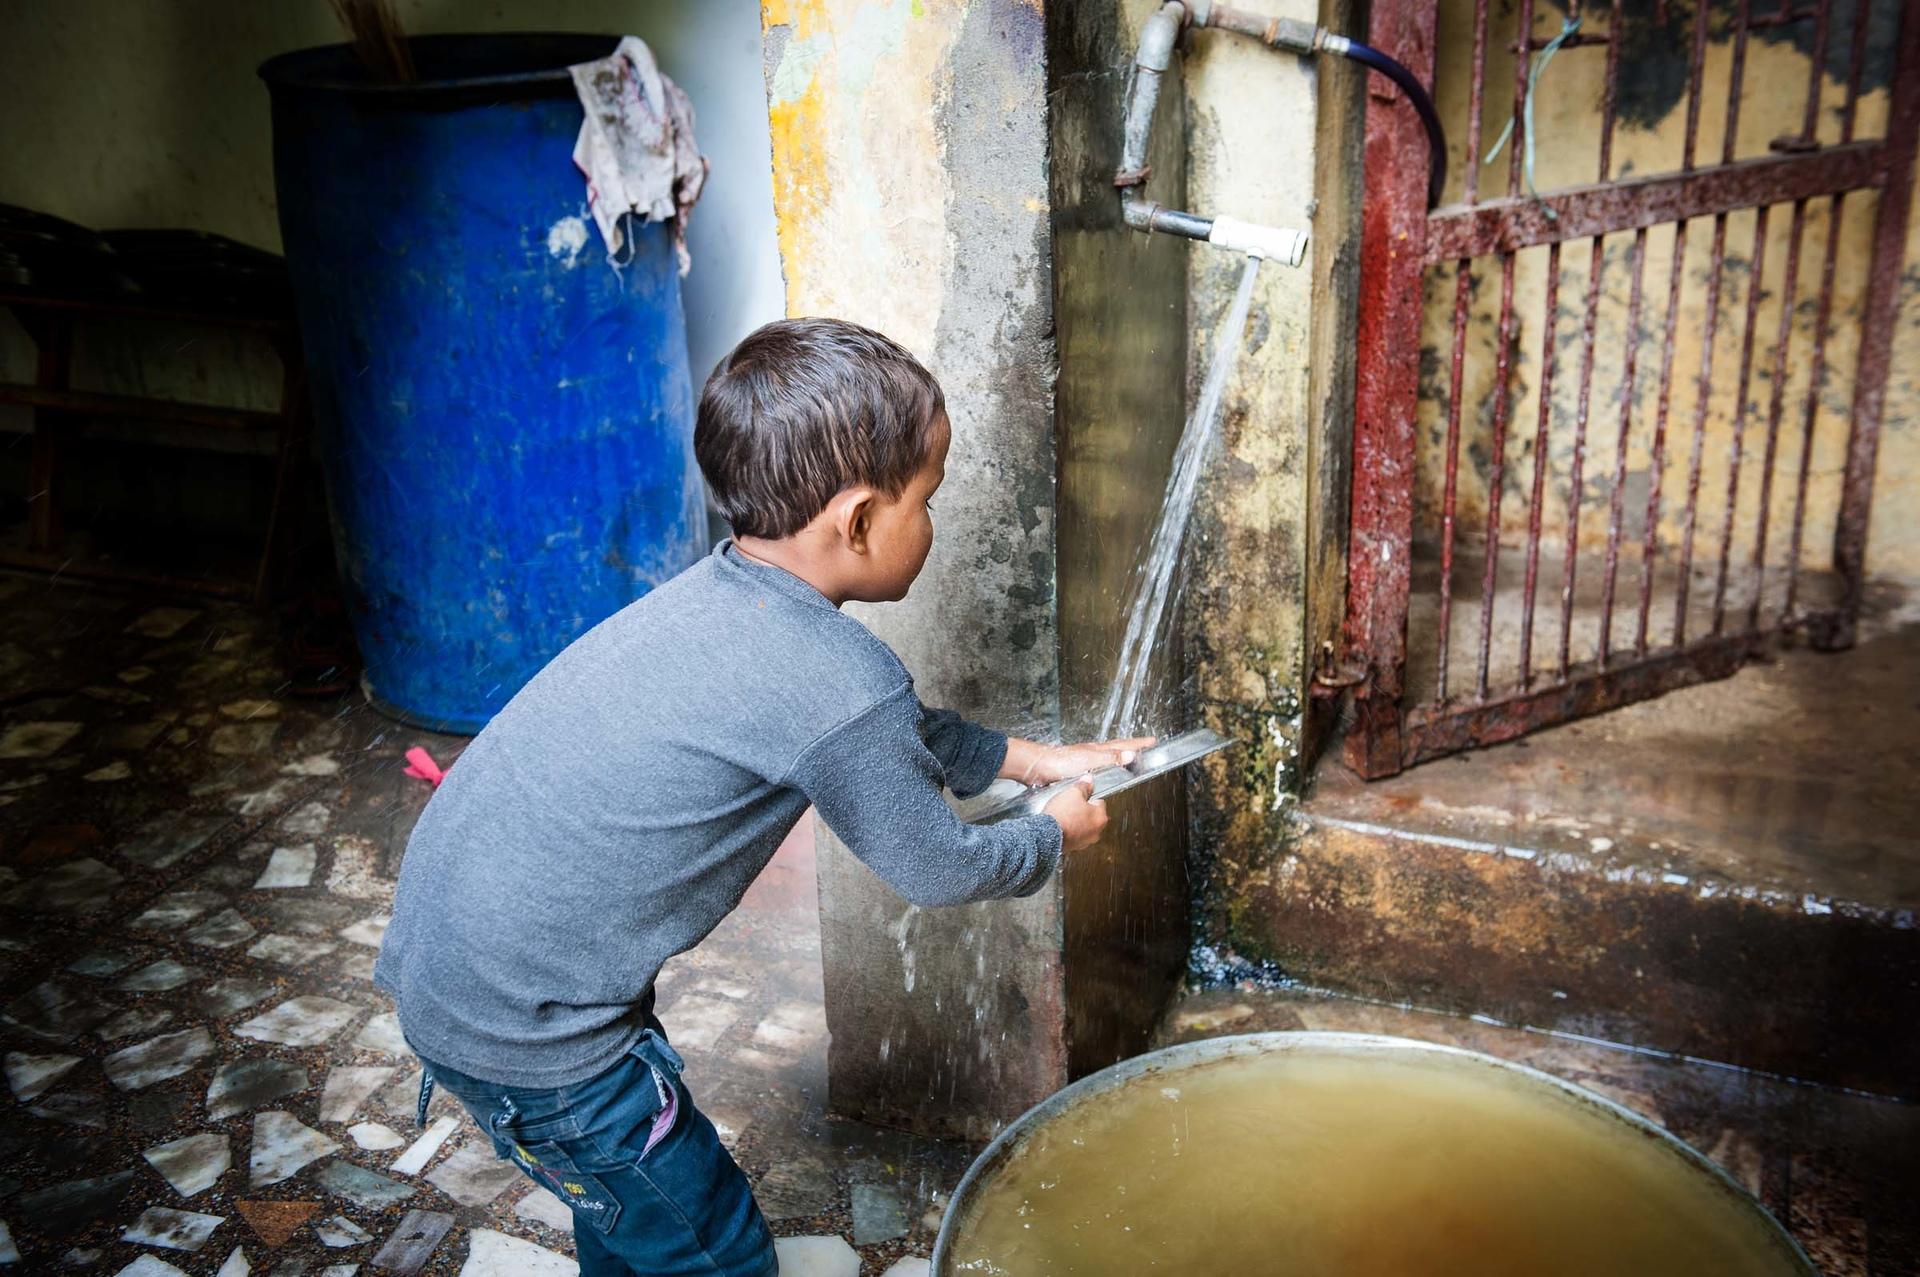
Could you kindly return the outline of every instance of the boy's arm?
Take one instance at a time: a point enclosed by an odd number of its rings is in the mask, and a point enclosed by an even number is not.
[[[915,905],[934,906],[1031,895],[1056,869],[1063,844],[1062,826],[1045,813],[981,827],[962,823],[941,796],[943,767],[921,736],[922,708],[909,687],[813,741],[783,780],[804,792],[833,832],[890,886]]]
[[[977,795],[1004,772],[1003,764],[1009,753],[1009,737],[970,721],[949,710],[930,708],[921,703],[920,731],[926,747],[944,768],[947,786],[960,798]]]
[[[970,797],[982,791],[996,778],[1014,779],[1028,785],[1044,785],[1116,765],[1129,765],[1139,750],[1155,743],[1155,737],[1130,738],[1073,745],[1049,745],[1002,734],[974,723],[949,710],[929,708],[921,704],[921,732],[927,746],[946,771],[948,787],[960,798]]]

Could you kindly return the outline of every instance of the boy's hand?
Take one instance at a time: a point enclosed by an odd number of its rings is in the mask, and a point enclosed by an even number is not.
[[[1045,806],[1044,813],[1054,818],[1063,831],[1063,851],[1076,852],[1095,844],[1109,819],[1105,803],[1092,797],[1094,786],[1091,777],[1084,777],[1078,784],[1058,795]]]
[[[1031,786],[1039,786],[1090,773],[1110,766],[1131,764],[1140,750],[1156,744],[1156,737],[1140,737],[1076,744],[1052,746],[1023,741],[1010,743],[1007,765],[1001,774]]]

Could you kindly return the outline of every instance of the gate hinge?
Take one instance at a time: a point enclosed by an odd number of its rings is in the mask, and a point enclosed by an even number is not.
[[[1328,699],[1336,697],[1346,690],[1366,682],[1370,675],[1370,666],[1361,654],[1349,652],[1347,662],[1337,662],[1333,643],[1329,640],[1322,643],[1310,687],[1310,695],[1318,699]]]

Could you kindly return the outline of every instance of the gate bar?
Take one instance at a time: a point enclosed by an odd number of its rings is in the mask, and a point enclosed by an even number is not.
[[[1753,594],[1748,608],[1747,628],[1757,628],[1763,600],[1766,564],[1765,560],[1771,511],[1771,495],[1792,332],[1797,293],[1797,276],[1807,202],[1804,198],[1794,203],[1780,307],[1764,457],[1761,469],[1755,544],[1753,550]]]
[[[1563,563],[1558,675],[1564,681],[1570,670],[1572,615],[1575,592],[1580,509],[1601,281],[1604,263],[1604,236],[1597,227],[1592,235],[1583,332],[1584,340],[1570,477],[1567,522],[1567,547]],[[1616,111],[1620,41],[1610,39],[1604,80],[1597,180],[1604,187],[1611,173],[1611,152]],[[1612,0],[1609,33],[1621,32],[1623,0]]]
[[[1510,404],[1509,379],[1514,316],[1515,253],[1501,254],[1501,294],[1496,355],[1491,449],[1487,501],[1487,527],[1484,542],[1479,654],[1476,682],[1476,698],[1484,701],[1488,692],[1492,629],[1500,547],[1500,515],[1504,486],[1505,452]],[[1529,139],[1525,135],[1529,58],[1515,56],[1515,79],[1510,123],[1508,197],[1520,194],[1522,173],[1521,156]],[[1534,0],[1522,0],[1516,29],[1524,35],[1531,33],[1534,15]]]
[[[1667,174],[1573,188],[1536,197],[1492,199],[1471,207],[1451,206],[1435,211],[1426,244],[1427,265],[1649,226],[1885,184],[1888,180],[1886,144],[1871,141],[1824,148],[1814,153],[1768,156],[1687,174]]]
[[[1672,642],[1676,648],[1685,644],[1687,617],[1707,418],[1712,392],[1713,361],[1720,306],[1720,293],[1724,268],[1728,213],[1716,213],[1708,284],[1702,364],[1698,381],[1689,471],[1688,498],[1684,518]],[[1731,164],[1736,151],[1747,38],[1750,0],[1738,0],[1728,102],[1721,156],[1722,165]],[[1870,0],[1856,0],[1862,10]],[[1738,454],[1736,447],[1733,464],[1737,472]]]
[[[1465,341],[1471,294],[1471,261],[1464,256],[1458,260],[1451,357],[1451,375],[1445,450],[1445,480],[1442,513],[1437,655],[1437,699],[1447,698],[1451,625],[1453,564],[1456,539],[1456,502],[1464,375]],[[1489,0],[1475,0],[1475,12],[1468,127],[1463,168],[1463,202],[1470,206],[1477,200],[1484,98]]]
[[[1528,692],[1518,692],[1469,707],[1425,706],[1409,709],[1405,729],[1405,764],[1409,766],[1430,759],[1519,737],[1534,730],[1626,705],[1676,689],[1730,676],[1749,660],[1767,653],[1783,641],[1786,629],[1760,632],[1741,632],[1701,639],[1683,649],[1669,649],[1611,671],[1601,671],[1590,661],[1577,666],[1566,680]],[[1802,619],[1807,630],[1817,634],[1838,621],[1835,613],[1816,612]]]
[[[1864,550],[1872,497],[1872,487],[1904,253],[1904,242],[1911,203],[1916,141],[1920,136],[1920,77],[1912,69],[1920,65],[1920,0],[1903,0],[1899,46],[1893,66],[1907,70],[1891,78],[1891,99],[1884,146],[1888,153],[1885,183],[1878,202],[1873,255],[1863,307],[1863,327],[1834,552],[1843,590],[1838,626],[1828,633],[1814,632],[1815,645],[1835,649],[1852,646],[1864,593]]]
[[[1556,327],[1561,244],[1555,243],[1549,246],[1546,290],[1543,311],[1542,364],[1535,440],[1533,473],[1528,518],[1528,533],[1519,662],[1522,688],[1530,688],[1533,680],[1532,644],[1543,508],[1544,479],[1548,458],[1548,436],[1552,413],[1552,384],[1557,340]]]
[[[1621,532],[1626,469],[1641,335],[1641,319],[1647,229],[1636,230],[1630,257],[1632,277],[1625,341],[1626,348],[1620,398],[1621,406],[1613,483],[1610,495],[1608,533],[1605,554],[1605,578],[1602,589],[1598,667],[1605,671],[1610,661],[1612,613],[1616,589],[1619,544]]]
[[[1756,211],[1753,246],[1751,251],[1741,359],[1737,381],[1736,413],[1730,445],[1729,483],[1722,532],[1713,612],[1712,635],[1719,636],[1724,628],[1726,594],[1729,581],[1731,552],[1738,500],[1745,430],[1750,407],[1751,374],[1758,321],[1758,303],[1762,290],[1767,253],[1770,206],[1762,204]]]
[[[1349,653],[1366,664],[1368,677],[1354,689],[1355,724],[1346,737],[1345,758],[1355,771],[1370,778],[1402,770],[1400,729],[1412,552],[1412,499],[1419,370],[1415,359],[1361,360],[1356,365],[1353,480],[1350,513],[1348,605],[1343,636]],[[1425,132],[1412,106],[1401,97],[1368,93],[1365,111],[1365,167],[1370,179],[1363,205],[1356,344],[1360,350],[1417,350],[1420,342],[1424,290],[1403,283],[1424,257],[1430,159]],[[1375,0],[1370,19],[1370,43],[1406,66],[1423,84],[1432,85],[1437,7],[1429,0]]]
[[[1644,658],[1648,649],[1648,634],[1656,563],[1667,432],[1670,413],[1675,352],[1690,222],[1684,220],[1676,223],[1671,261],[1656,423],[1650,457],[1650,484],[1642,532],[1642,576],[1633,648],[1635,658]],[[1707,30],[1707,4],[1697,4],[1691,51],[1686,123],[1681,170],[1692,171],[1695,161],[1702,94],[1701,85]]]
[[[1790,617],[1795,611],[1802,548],[1803,524],[1815,429],[1826,372],[1825,349],[1846,195],[1843,191],[1832,198],[1825,256],[1822,267],[1820,294],[1814,332],[1814,345],[1792,529],[1785,611]],[[1865,41],[1867,0],[1856,0],[1849,56],[1849,71],[1841,122],[1842,142],[1852,142],[1866,48]]]

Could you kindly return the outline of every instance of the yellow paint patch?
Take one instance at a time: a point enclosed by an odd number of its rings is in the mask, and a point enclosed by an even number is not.
[[[795,38],[806,39],[820,31],[830,29],[826,0],[765,0],[762,6],[763,29],[783,25],[791,27]]]
[[[788,314],[835,314],[884,330],[911,349],[926,351],[933,343],[941,307],[940,284],[951,271],[946,205],[952,177],[944,168],[937,122],[949,55],[968,10],[961,4],[923,4],[918,22],[907,0],[770,0],[762,9],[769,25],[789,24],[792,32],[773,75],[770,110],[776,225],[787,289]]]
[[[826,90],[818,76],[797,99],[771,107],[769,117],[772,148],[774,197],[777,235],[782,262],[791,282],[795,263],[811,260],[816,229],[832,194],[827,143],[824,135]]]

